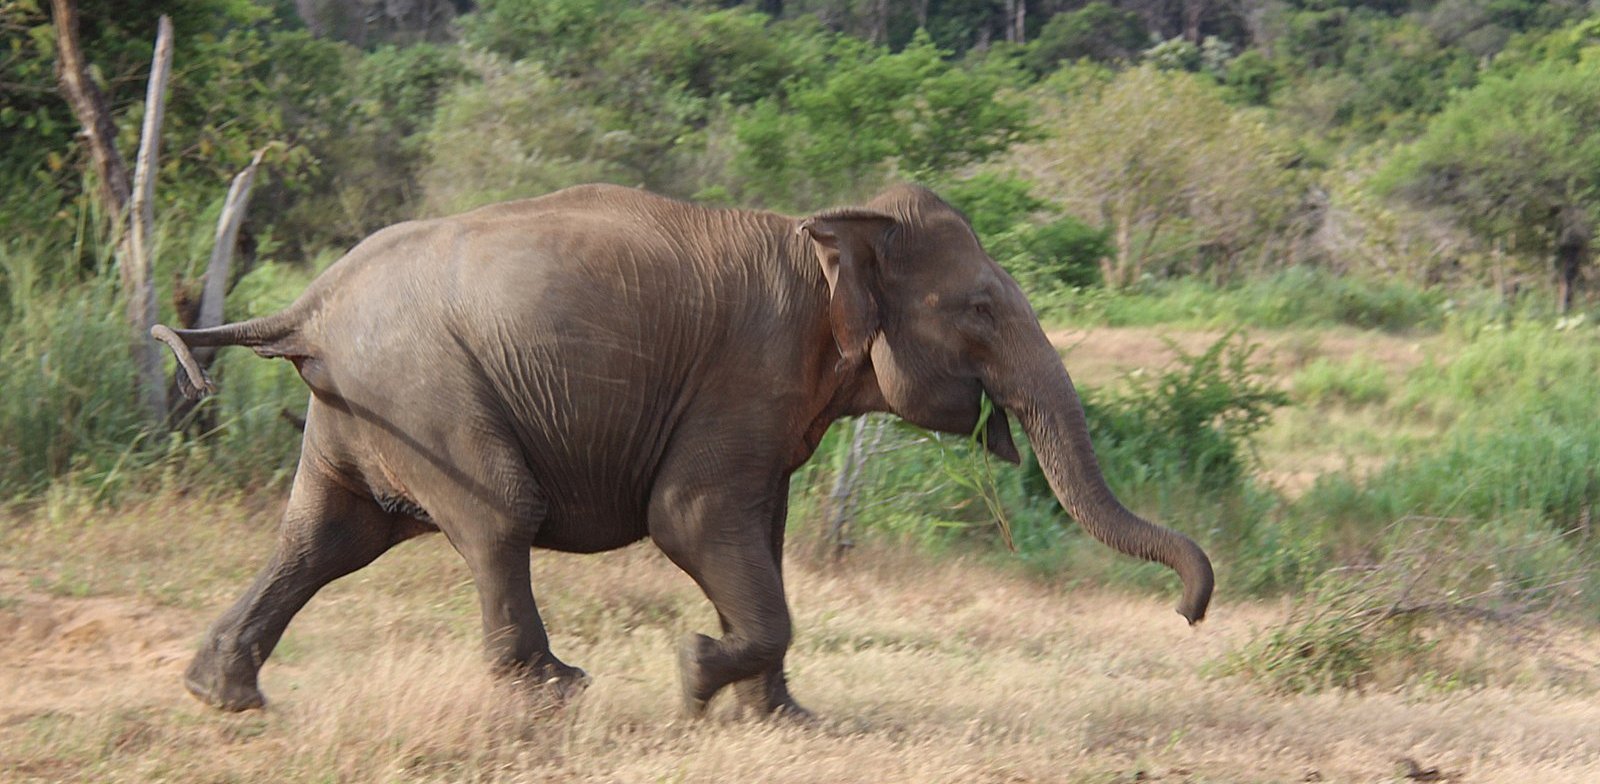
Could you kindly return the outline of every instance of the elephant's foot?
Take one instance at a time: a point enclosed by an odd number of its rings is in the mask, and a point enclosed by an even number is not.
[[[741,703],[729,714],[730,718],[740,721],[764,721],[782,725],[806,727],[819,725],[820,720],[814,713],[795,702],[791,699],[784,703],[771,707]]]
[[[739,703],[742,716],[806,725],[814,723],[817,717],[810,711],[797,703],[787,690],[786,679],[780,669],[732,685]]]
[[[781,671],[775,671],[732,684],[737,699],[739,715],[760,719],[768,718],[797,723],[808,724],[815,720],[814,715],[796,702],[789,694]],[[701,663],[715,651],[716,642],[703,634],[688,634],[679,645],[679,672],[682,691],[682,712],[693,719],[706,716],[709,702],[719,688],[726,684],[725,680],[715,680]]]
[[[680,643],[678,660],[680,681],[682,691],[681,704],[683,713],[692,718],[704,717],[710,699],[719,686],[709,686],[700,662],[704,654],[714,645],[714,641],[702,634],[692,633],[685,636]]]
[[[567,702],[581,695],[593,681],[583,669],[565,664],[552,656],[538,663],[515,667],[504,668],[502,674],[514,685],[551,696],[559,702]]]
[[[538,686],[553,696],[560,702],[567,702],[576,698],[592,684],[592,679],[583,669],[559,663],[555,666],[536,669],[535,681]]]
[[[262,708],[267,703],[257,684],[257,669],[254,664],[236,653],[224,652],[216,641],[209,641],[197,654],[185,672],[184,683],[188,691],[199,700],[223,711],[236,712]]]

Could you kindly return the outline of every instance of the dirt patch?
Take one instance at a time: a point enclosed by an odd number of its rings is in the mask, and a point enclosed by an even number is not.
[[[1177,358],[1179,350],[1190,355],[1201,353],[1226,334],[1220,330],[1179,331],[1163,327],[1094,327],[1050,330],[1047,334],[1052,343],[1065,354],[1068,369],[1079,383],[1095,386],[1113,383],[1136,370],[1156,371],[1167,367]],[[1282,379],[1320,357],[1341,363],[1360,357],[1377,363],[1398,378],[1424,363],[1438,338],[1415,338],[1363,331],[1319,330],[1314,332],[1253,330],[1243,333],[1253,342],[1261,344],[1258,355]]]
[[[11,697],[0,705],[0,725],[46,710],[54,711],[95,704],[100,694],[124,681],[170,670],[175,681],[190,652],[195,623],[188,613],[161,607],[130,597],[58,597],[30,587],[30,575],[17,570],[0,570],[0,681],[9,684]]]

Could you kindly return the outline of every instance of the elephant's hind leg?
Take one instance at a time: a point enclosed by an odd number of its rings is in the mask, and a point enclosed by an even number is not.
[[[387,513],[369,498],[361,498],[302,462],[280,527],[278,544],[271,560],[237,602],[212,625],[204,643],[185,673],[185,685],[198,699],[222,710],[238,711],[261,707],[266,702],[257,685],[258,671],[273,650],[295,613],[323,586],[366,565],[394,545],[428,528],[402,516]]]
[[[548,509],[531,476],[509,448],[495,449],[492,445],[478,444],[479,455],[460,476],[495,476],[498,481],[491,486],[470,487],[443,475],[434,478],[449,484],[436,484],[423,502],[451,543],[467,563],[479,595],[486,654],[496,673],[552,691],[562,699],[575,695],[590,683],[585,671],[560,661],[554,654],[531,587],[530,550]]]

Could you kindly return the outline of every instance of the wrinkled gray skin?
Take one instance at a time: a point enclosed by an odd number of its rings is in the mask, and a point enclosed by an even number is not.
[[[273,558],[241,598],[213,626],[185,678],[199,699],[228,711],[262,706],[256,675],[294,614],[326,583],[361,568],[401,541],[437,529],[467,561],[479,594],[486,647],[497,668],[569,694],[588,679],[552,654],[530,584],[529,547],[584,553],[615,549],[648,537],[697,582],[718,611],[723,636],[690,635],[679,648],[684,706],[695,715],[725,686],[755,712],[805,715],[786,688],[782,665],[792,636],[780,569],[789,475],[810,456],[829,424],[839,417],[884,410],[937,432],[967,434],[977,426],[984,394],[997,406],[986,430],[989,450],[1016,462],[1005,413],[1018,417],[1058,498],[1092,535],[1122,553],[1165,563],[1185,584],[1179,611],[1192,623],[1203,618],[1213,584],[1209,560],[1189,538],[1136,517],[1115,500],[1099,473],[1076,392],[1018,285],[984,252],[965,218],[925,188],[896,186],[864,205],[797,218],[764,212],[708,209],[621,187],[584,186],[448,218],[397,225],[370,237],[315,281],[295,304],[279,315],[205,330],[153,330],[187,366],[192,393],[212,387],[190,358],[189,348],[240,344],[293,362],[312,393],[298,469]]]

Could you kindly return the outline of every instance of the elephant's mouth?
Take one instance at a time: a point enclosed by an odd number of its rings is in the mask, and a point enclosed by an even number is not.
[[[1009,418],[1005,410],[986,390],[980,403],[979,423],[982,431],[975,427],[974,429],[986,449],[997,457],[1015,465],[1020,463],[1020,455],[1012,438]]]

